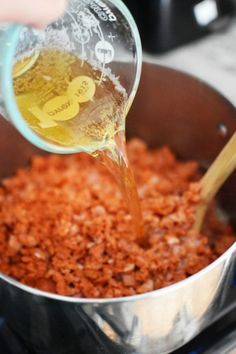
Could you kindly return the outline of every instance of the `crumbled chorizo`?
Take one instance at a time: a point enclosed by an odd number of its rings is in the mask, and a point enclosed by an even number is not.
[[[225,222],[217,220],[214,204],[210,211],[204,234],[197,234],[190,231],[194,221],[195,208],[199,200],[199,177],[197,162],[179,162],[169,148],[151,150],[141,141],[136,139],[128,143],[128,153],[136,177],[144,220],[144,228],[148,246],[144,248],[137,244],[133,233],[132,222],[118,188],[110,174],[95,160],[84,154],[61,156],[34,157],[31,166],[27,169],[20,169],[15,176],[4,180],[0,191],[0,270],[27,285],[58,294],[77,297],[109,297],[126,296],[150,291],[166,286],[190,276],[209,264],[227,249],[236,240],[231,227]]]

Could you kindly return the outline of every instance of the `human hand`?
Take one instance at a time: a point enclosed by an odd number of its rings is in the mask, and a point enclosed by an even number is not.
[[[30,25],[37,28],[42,28],[46,26],[51,22],[55,20],[61,15],[63,14],[66,4],[66,0],[0,0],[0,22],[6,22],[4,23],[12,22],[21,24]]]

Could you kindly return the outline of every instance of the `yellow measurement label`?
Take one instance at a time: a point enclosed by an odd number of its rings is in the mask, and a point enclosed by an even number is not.
[[[57,121],[66,121],[71,119],[76,117],[75,116],[79,114],[80,107],[78,103],[76,100],[70,97],[64,96],[57,96],[46,103],[43,107],[43,112],[50,118]]]
[[[35,63],[39,56],[39,53],[35,53],[34,55],[23,59],[18,61],[14,66],[13,69],[13,77],[14,79],[22,75],[32,67]]]
[[[105,147],[111,149],[114,144],[114,137],[117,132],[124,129],[124,106],[126,102],[126,95],[116,89],[116,83],[106,75],[105,80],[100,80],[101,76],[101,72],[87,62],[82,60],[73,54],[63,50],[52,48],[39,50],[40,52],[31,56],[25,56],[17,62],[14,68],[14,90],[19,110],[27,125],[38,135],[43,139],[61,146],[76,147],[80,148],[82,146],[89,151],[93,152]]]
[[[78,103],[83,103],[87,102],[93,98],[96,90],[96,86],[94,80],[91,78],[87,76],[78,76],[77,78],[73,79],[70,83],[68,87],[68,96],[72,98],[72,97],[76,99]]]

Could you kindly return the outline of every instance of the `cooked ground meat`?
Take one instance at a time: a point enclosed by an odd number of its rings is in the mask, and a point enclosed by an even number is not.
[[[197,234],[190,231],[194,220],[194,211],[199,199],[199,177],[197,162],[179,162],[168,147],[151,150],[141,141],[136,139],[128,143],[128,153],[136,178],[143,212],[145,233],[149,247],[143,248],[137,244],[133,231],[131,218],[118,188],[109,173],[94,159],[84,154],[61,156],[34,157],[29,168],[19,170],[15,176],[4,180],[0,192],[0,271],[27,285],[58,294],[79,297],[114,297],[138,294],[161,288],[190,276],[206,266],[219,256],[236,240],[230,226],[226,222],[217,220],[215,213],[215,206],[211,208],[203,234]]]

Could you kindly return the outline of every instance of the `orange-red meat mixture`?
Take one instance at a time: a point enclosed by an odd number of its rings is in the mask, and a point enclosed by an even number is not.
[[[15,176],[4,181],[0,191],[0,270],[25,284],[47,291],[69,296],[88,297],[113,297],[130,295],[146,292],[166,286],[185,278],[205,267],[227,249],[235,240],[231,227],[222,221],[216,221],[213,209],[210,214],[204,236],[189,232],[194,219],[194,210],[199,198],[198,173],[197,162],[179,162],[168,148],[149,150],[144,143],[138,140],[133,140],[128,145],[129,156],[136,178],[143,212],[146,236],[150,246],[144,249],[136,243],[132,230],[131,220],[118,187],[104,167],[87,155],[34,157],[30,168],[19,170]]]

